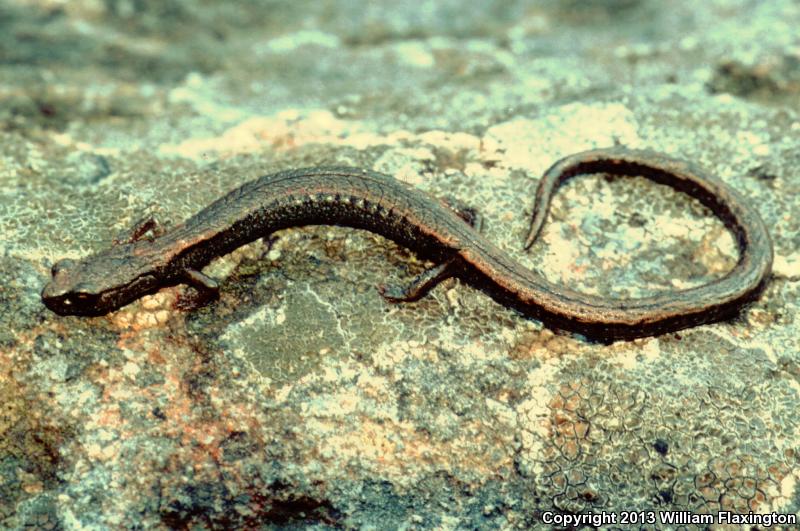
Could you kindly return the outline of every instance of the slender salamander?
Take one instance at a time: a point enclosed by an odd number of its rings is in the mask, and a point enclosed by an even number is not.
[[[517,262],[473,228],[464,212],[458,213],[440,201],[386,175],[357,168],[311,168],[276,172],[240,186],[170,231],[154,239],[125,242],[78,261],[63,259],[52,267],[52,278],[41,293],[44,304],[59,315],[104,315],[162,287],[187,283],[210,295],[216,292],[216,282],[199,271],[211,260],[277,230],[306,225],[336,225],[365,229],[388,238],[436,263],[405,288],[379,287],[381,294],[390,301],[411,301],[420,297],[446,277],[455,276],[490,294],[493,298],[551,326],[605,341],[656,335],[733,316],[745,304],[759,296],[770,274],[773,254],[769,234],[755,209],[722,181],[685,162],[654,152],[612,148],[577,153],[555,163],[540,180],[534,203],[534,212],[525,245],[528,249],[536,240],[547,214],[551,197],[561,183],[576,175],[595,173],[645,177],[685,192],[709,208],[735,235],[740,255],[736,266],[723,277],[692,289],[669,291],[641,298],[611,299],[585,294],[549,282]]]

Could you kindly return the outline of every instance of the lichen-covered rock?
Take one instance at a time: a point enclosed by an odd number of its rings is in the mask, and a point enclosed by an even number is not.
[[[549,529],[552,516],[617,513],[717,515],[718,511],[798,514],[800,326],[797,319],[800,284],[800,99],[797,2],[512,1],[331,1],[307,3],[7,0],[0,10],[0,528],[163,528]],[[549,329],[457,281],[447,281],[417,303],[388,305],[373,286],[410,279],[427,265],[411,252],[371,233],[327,226],[290,229],[221,257],[204,271],[221,282],[221,299],[192,312],[179,308],[189,288],[168,288],[101,318],[58,317],[42,305],[39,296],[54,261],[102,250],[150,214],[173,226],[238,184],[278,169],[333,164],[361,166],[390,174],[433,195],[478,207],[486,236],[549,280],[604,297],[634,297],[700,285],[725,274],[738,260],[734,238],[696,200],[645,179],[576,178],[558,194],[539,242],[528,253],[521,248],[536,179],[553,161],[572,152],[617,144],[666,152],[707,167],[755,204],[775,241],[774,274],[761,298],[734,319],[659,337],[603,345]],[[662,527],[688,530],[687,522]]]

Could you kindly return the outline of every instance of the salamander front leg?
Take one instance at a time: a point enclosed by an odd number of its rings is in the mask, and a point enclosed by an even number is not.
[[[188,285],[194,288],[194,293],[191,295],[183,295],[176,305],[180,308],[189,310],[201,307],[218,298],[219,296],[219,285],[215,280],[199,271],[194,269],[186,269],[184,272],[184,279]]]
[[[166,229],[154,215],[150,214],[136,221],[132,227],[127,230],[124,234],[114,239],[114,244],[132,243],[144,239],[152,241],[165,233]]]

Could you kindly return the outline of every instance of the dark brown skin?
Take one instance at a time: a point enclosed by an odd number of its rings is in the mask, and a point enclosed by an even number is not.
[[[637,299],[609,299],[585,294],[551,283],[518,263],[473,228],[463,213],[459,214],[441,202],[386,175],[354,168],[312,168],[279,172],[249,182],[215,202],[179,226],[158,238],[119,244],[80,261],[63,260],[54,265],[52,279],[42,292],[42,301],[50,310],[63,315],[104,315],[165,286],[188,283],[207,293],[215,293],[217,283],[199,272],[211,260],[277,230],[306,225],[338,225],[368,230],[391,239],[438,264],[421,275],[407,288],[380,287],[381,294],[389,301],[411,301],[420,297],[446,277],[456,276],[489,293],[497,300],[547,324],[605,341],[656,335],[727,318],[760,294],[770,274],[773,254],[769,235],[757,212],[723,182],[682,161],[653,152],[612,148],[579,153],[560,160],[545,173],[537,189],[534,213],[525,248],[534,243],[545,220],[552,195],[561,183],[576,175],[605,172],[614,175],[640,175],[685,192],[707,206],[734,233],[741,255],[735,267],[724,277],[693,289],[672,291]]]

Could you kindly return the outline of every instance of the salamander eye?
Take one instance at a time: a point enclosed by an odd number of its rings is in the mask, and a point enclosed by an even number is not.
[[[57,262],[52,266],[51,271],[52,275],[54,276],[60,272],[71,268],[75,266],[75,261],[71,259],[62,259]]]
[[[93,295],[91,287],[85,283],[81,283],[74,286],[73,290],[73,296],[79,299],[85,299]]]

